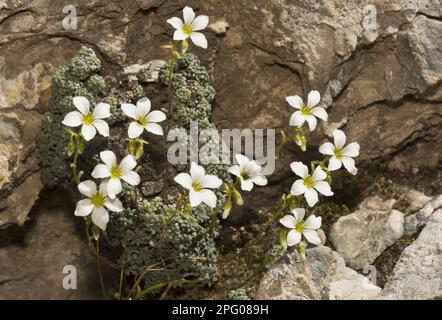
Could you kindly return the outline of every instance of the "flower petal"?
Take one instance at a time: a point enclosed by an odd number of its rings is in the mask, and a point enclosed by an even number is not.
[[[306,190],[304,194],[306,200],[309,206],[312,207],[318,202],[318,194],[316,190],[310,188]]]
[[[123,205],[121,201],[117,198],[113,199],[106,198],[104,202],[104,206],[108,209],[114,212],[119,212],[123,211]]]
[[[252,180],[248,179],[247,180],[241,179],[241,189],[245,191],[251,191],[253,188],[253,184]]]
[[[287,215],[285,216],[278,221],[285,227],[291,229],[295,228],[296,222],[296,218],[291,215]]]
[[[103,119],[107,118],[111,116],[110,109],[110,105],[106,103],[98,103],[95,107],[93,114],[96,119]]]
[[[306,178],[307,177],[309,172],[308,167],[301,162],[292,162],[290,165],[291,168],[293,172],[297,175],[302,178]]]
[[[308,188],[304,185],[304,181],[300,179],[294,182],[291,189],[291,194],[294,195],[300,195],[304,193],[307,189]]]
[[[81,125],[82,125],[82,117],[83,117],[81,113],[77,111],[72,111],[72,112],[67,113],[62,122],[62,124],[67,126],[70,127],[77,127]]]
[[[79,97],[74,97],[73,100],[74,105],[83,115],[87,114],[90,110],[90,104],[87,98],[81,96]]]
[[[195,15],[194,11],[191,7],[187,6],[183,9],[183,11],[184,23],[187,24],[191,25],[194,19],[195,19]]]
[[[179,184],[186,189],[190,190],[191,188],[192,190],[192,182],[193,184],[192,177],[187,173],[179,173],[174,179],[175,182]]]
[[[334,194],[331,190],[331,188],[329,184],[327,182],[323,181],[317,181],[319,182],[315,182],[314,188],[322,194],[326,196],[333,196]]]
[[[192,30],[195,31],[199,31],[204,29],[208,26],[209,22],[209,17],[205,15],[201,15],[197,17],[196,17],[193,22],[192,25]]]
[[[330,171],[334,171],[339,170],[342,166],[342,162],[334,156],[330,158],[328,168]]]
[[[107,185],[107,193],[110,199],[115,199],[116,195],[120,193],[122,190],[122,185],[120,179],[110,179]]]
[[[343,155],[349,157],[358,157],[359,155],[360,149],[360,145],[356,142],[350,144],[343,149]]]
[[[109,215],[106,209],[102,207],[98,208],[94,208],[94,209],[92,212],[92,222],[98,227],[105,232],[107,224],[109,221]]]
[[[106,198],[107,196],[107,186],[108,182],[109,181],[105,180],[101,182],[99,186],[99,192],[102,196]]]
[[[165,120],[166,120],[166,114],[161,111],[155,110],[157,111],[152,111],[152,112],[148,114],[147,118],[149,122],[155,122],[153,123],[161,122]]]
[[[325,142],[327,143],[322,144],[319,149],[319,152],[325,155],[334,155],[335,146],[331,143],[329,142]]]
[[[199,205],[200,205],[203,200],[203,196],[204,197],[202,193],[196,191],[192,188],[190,191],[189,195],[189,199],[190,201],[191,207],[195,207]]]
[[[291,116],[289,123],[290,126],[301,127],[304,123],[306,121],[306,117],[299,111],[295,111]]]
[[[149,123],[144,127],[146,130],[146,131],[150,132],[156,135],[164,135],[162,127],[156,123]]]
[[[327,121],[328,119],[328,114],[324,108],[320,107],[316,107],[312,109],[311,108],[311,113],[316,117],[324,121]]]
[[[176,29],[181,29],[182,25],[183,25],[183,21],[179,18],[178,17],[175,17],[168,19],[167,22],[168,23],[174,27]]]
[[[301,234],[295,230],[291,230],[288,234],[287,237],[287,245],[289,246],[293,246],[298,244],[301,240]]]
[[[304,237],[308,240],[307,241],[315,245],[317,245],[321,244],[321,241],[319,237],[317,232],[313,230],[307,230],[309,229],[303,231],[303,233]]]
[[[352,158],[344,156],[344,157],[341,158],[341,160],[344,166],[347,170],[347,171],[353,175],[356,175],[358,170],[357,169],[355,166],[355,162]]]
[[[206,38],[204,34],[199,32],[192,32],[192,33],[190,36],[192,40],[195,45],[204,49],[207,49],[208,45],[207,39]]]
[[[306,115],[306,120],[308,123],[310,132],[314,131],[316,129],[317,125],[317,120],[315,116],[311,115],[307,116]]]
[[[238,164],[240,168],[244,168],[249,164],[250,160],[245,156],[241,154],[236,154],[235,157],[236,161]]]
[[[139,137],[143,132],[144,131],[144,127],[142,126],[137,122],[131,122],[128,129],[128,135],[130,139],[134,139]]]
[[[100,157],[101,159],[109,168],[115,165],[117,162],[116,156],[114,152],[107,150],[108,151],[104,151],[100,152]]]
[[[184,40],[188,38],[188,35],[181,29],[179,29],[174,32],[173,40],[180,41]]]
[[[326,179],[327,175],[327,173],[319,166],[317,166],[312,176],[312,179],[314,182]]]
[[[94,196],[95,195],[97,191],[97,187],[95,183],[96,182],[89,180],[81,182],[78,186],[78,189],[80,193],[90,198]]]
[[[286,101],[287,101],[289,105],[297,109],[301,109],[303,105],[303,99],[300,97],[296,95],[294,96],[292,96],[286,97]]]
[[[296,223],[297,223],[303,220],[305,215],[305,209],[303,208],[296,208],[292,210],[292,213],[295,218]]]
[[[202,188],[219,188],[222,184],[222,180],[217,177],[218,176],[212,175],[206,175],[200,183]]]
[[[91,140],[95,137],[97,129],[92,125],[83,125],[81,129],[82,136],[83,136],[86,141],[90,141]]]
[[[135,186],[140,184],[140,177],[138,173],[134,171],[128,171],[121,176],[121,179],[128,183],[129,184]]]
[[[108,166],[104,164],[97,164],[93,170],[92,175],[93,178],[100,179],[108,178],[110,175],[110,170]]]
[[[124,114],[131,118],[136,120],[138,119],[137,114],[137,109],[135,105],[131,104],[123,104],[122,103],[121,108]]]
[[[303,225],[306,229],[316,230],[320,228],[322,223],[322,219],[321,217],[317,217],[314,215],[310,215],[306,220]]]
[[[147,116],[151,109],[151,101],[146,97],[143,98],[137,101],[137,116]]]
[[[205,176],[205,171],[203,167],[198,165],[194,162],[192,162],[190,172],[193,182],[201,183],[203,180]]]
[[[127,172],[132,171],[137,166],[137,162],[134,156],[129,154],[130,155],[126,155],[122,160],[120,164],[120,168],[121,168],[123,174]]]
[[[75,216],[83,216],[81,217],[87,216],[91,213],[94,207],[94,205],[92,204],[90,199],[84,199],[77,202],[76,209],[74,213]]]
[[[205,204],[211,208],[215,208],[217,204],[217,198],[214,192],[210,190],[206,189],[202,189],[200,193],[202,196],[202,200]]]
[[[321,98],[319,91],[313,90],[308,94],[308,98],[307,105],[308,106],[311,108],[315,107],[319,102],[320,102]]]
[[[102,136],[107,137],[109,136],[109,126],[104,120],[98,119],[96,120],[94,120],[93,125],[98,131]]]
[[[261,175],[260,176],[256,176],[252,178],[253,183],[255,183],[255,184],[260,186],[264,186],[268,184],[268,181],[266,177]]]
[[[346,137],[345,133],[342,130],[336,129],[333,132],[334,142],[335,146],[340,149],[345,145],[346,141]]]
[[[241,173],[240,166],[238,165],[234,165],[230,167],[229,170],[230,173],[238,177],[242,174]]]

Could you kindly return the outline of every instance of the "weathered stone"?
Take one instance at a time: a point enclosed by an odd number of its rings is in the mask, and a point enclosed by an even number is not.
[[[404,230],[404,217],[402,212],[393,209],[396,200],[385,201],[378,197],[373,197],[363,202],[357,211],[341,218],[333,225],[330,234],[330,239],[335,249],[341,254],[348,265],[353,268],[357,269],[361,269],[370,264],[389,246],[402,237]]]
[[[377,297],[380,293],[381,289],[370,282],[367,278],[353,270],[345,266],[345,262],[338,253],[325,246],[321,246],[306,250],[306,259],[301,258],[297,253],[284,256],[281,261],[270,269],[261,281],[256,297],[258,299],[291,300],[324,299],[340,300],[353,299],[372,299]]]
[[[38,205],[32,213],[31,220],[26,223],[24,229],[27,233],[15,231],[14,241],[5,241],[3,234],[9,230],[0,230],[0,295],[0,299],[95,299],[100,297],[100,288],[98,280],[97,269],[94,256],[90,252],[84,237],[82,221],[74,218],[72,204],[66,202],[66,195],[52,193],[50,199],[46,199]],[[63,278],[69,274],[64,274],[62,269],[66,266],[72,266],[76,268],[77,284],[77,290],[64,290],[63,285]],[[18,234],[22,234],[22,240]]]
[[[405,230],[404,234],[408,236],[413,235],[419,231],[419,229],[425,226],[428,220],[436,210],[442,207],[442,194],[441,196],[435,197],[431,199],[427,202],[425,206],[413,214],[410,215],[405,218]]]
[[[392,276],[385,286],[382,292],[383,299],[442,299],[442,293],[442,210],[437,210],[430,217],[425,227],[414,242],[403,251],[401,256],[394,269]]]

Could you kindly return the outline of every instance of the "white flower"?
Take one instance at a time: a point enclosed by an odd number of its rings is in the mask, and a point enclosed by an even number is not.
[[[67,114],[62,122],[65,125],[71,127],[77,127],[82,126],[81,133],[85,140],[88,141],[92,140],[95,136],[97,130],[103,137],[108,137],[109,133],[109,127],[107,123],[103,120],[111,115],[110,112],[110,105],[105,103],[100,103],[96,105],[93,112],[90,111],[90,104],[88,100],[84,97],[74,97],[73,100],[74,106],[80,111],[72,111]]]
[[[329,142],[324,143],[319,149],[319,152],[325,155],[331,155],[328,167],[329,171],[334,171],[340,169],[343,163],[344,166],[351,174],[356,175],[357,173],[357,169],[355,166],[355,161],[351,158],[359,156],[360,147],[358,143],[354,142],[345,147],[344,146],[346,142],[346,136],[344,132],[337,129],[333,131],[334,145]]]
[[[183,187],[188,190],[190,190],[189,195],[190,203],[192,207],[196,207],[202,202],[212,208],[216,207],[217,202],[217,198],[214,192],[207,188],[215,189],[220,187],[222,183],[221,179],[213,175],[206,175],[203,167],[196,164],[197,163],[192,162],[190,171],[190,175],[187,173],[181,173],[176,176],[174,180]]]
[[[125,156],[119,165],[117,162],[116,155],[111,151],[104,151],[100,153],[100,157],[104,164],[100,164],[96,165],[92,173],[93,177],[102,179],[109,178],[106,191],[108,196],[113,200],[122,190],[122,185],[120,179],[124,180],[126,182],[131,185],[138,185],[140,182],[140,176],[133,170],[137,165],[135,158],[131,155]]]
[[[78,189],[81,194],[89,198],[78,201],[74,215],[84,217],[89,215],[92,213],[91,217],[94,224],[104,231],[109,220],[109,215],[106,208],[114,212],[121,212],[123,208],[121,201],[116,198],[112,200],[108,198],[106,188],[107,190],[107,182],[105,181],[101,183],[98,191],[95,182],[88,180],[78,184]]]
[[[200,31],[204,29],[208,26],[209,21],[209,17],[204,15],[199,16],[195,18],[195,14],[192,8],[187,5],[183,10],[184,23],[180,18],[176,17],[167,20],[168,23],[173,26],[176,30],[173,37],[174,40],[180,41],[188,39],[190,37],[194,44],[202,48],[206,49],[208,46],[207,40],[204,34],[196,31]]]
[[[129,138],[134,139],[139,137],[143,132],[145,130],[154,134],[159,135],[163,135],[163,130],[161,126],[156,123],[166,120],[166,116],[163,112],[159,111],[154,111],[150,112],[151,108],[151,101],[147,98],[143,98],[138,101],[136,106],[132,104],[122,104],[121,108],[124,113],[129,117],[137,121],[132,122],[129,126],[128,132]]]
[[[317,122],[317,118],[327,121],[328,119],[328,115],[325,109],[321,107],[316,107],[319,103],[321,99],[319,91],[314,90],[309,93],[308,98],[307,104],[305,105],[302,99],[298,96],[290,96],[285,99],[289,104],[291,106],[300,110],[293,113],[290,119],[290,126],[302,127],[302,126],[306,120],[309,126],[310,131],[316,130]]]
[[[262,175],[261,170],[262,172],[262,167],[255,161],[251,161],[246,157],[238,153],[235,157],[238,164],[233,166],[229,168],[229,172],[236,176],[240,178],[241,184],[241,189],[245,191],[251,191],[254,184],[261,186],[267,185],[267,181],[266,177]]]
[[[317,166],[312,175],[309,175],[309,171],[308,167],[301,162],[292,162],[291,167],[292,171],[303,179],[296,180],[292,186],[291,191],[291,195],[299,195],[304,194],[306,200],[310,207],[313,207],[318,201],[318,195],[317,191],[326,196],[333,196],[334,194],[331,190],[329,185],[326,181],[322,181],[327,178],[327,174],[322,170],[320,166]]]
[[[287,246],[293,246],[297,244],[301,241],[301,236],[304,235],[308,242],[313,244],[318,245],[322,242],[321,241],[316,230],[320,228],[322,221],[321,217],[316,217],[315,215],[311,215],[306,221],[303,221],[305,214],[305,210],[302,208],[297,208],[292,211],[293,215],[287,215],[281,219],[280,218],[280,223],[287,228],[292,229],[287,236]]]

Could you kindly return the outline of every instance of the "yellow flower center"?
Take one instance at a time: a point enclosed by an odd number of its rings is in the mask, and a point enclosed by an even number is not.
[[[92,113],[91,114],[90,112],[83,115],[82,119],[82,123],[87,126],[92,125],[93,121],[94,123],[95,118]]]
[[[306,176],[308,177],[304,178],[304,185],[308,188],[310,189],[314,187],[314,183],[311,177],[312,176]]]
[[[197,192],[201,191],[201,187],[200,184],[195,182],[195,183],[192,184],[193,189]]]
[[[137,121],[139,125],[143,126],[143,127],[147,125],[149,122],[146,116],[140,116]]]
[[[246,172],[242,172],[241,175],[241,177],[245,180],[249,180],[250,179],[250,175]]]
[[[122,173],[122,171],[119,165],[116,165],[112,166],[110,173],[110,178],[113,179],[117,179],[121,177]]]
[[[304,233],[303,232],[305,229],[303,222],[304,221],[299,221],[296,225],[294,229],[296,231],[300,233]]]
[[[339,148],[336,148],[334,151],[335,156],[337,159],[341,159],[343,156],[343,150]]]
[[[192,26],[188,24],[184,24],[182,27],[182,31],[188,36],[190,36],[192,34],[193,30],[192,31]]]
[[[305,116],[312,115],[310,107],[309,107],[305,105],[303,105],[300,110],[301,114]]]
[[[103,206],[104,204],[104,197],[98,192],[90,199],[92,204],[96,207],[98,208]]]

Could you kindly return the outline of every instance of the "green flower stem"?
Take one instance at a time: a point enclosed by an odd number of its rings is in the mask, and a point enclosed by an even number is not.
[[[99,240],[100,239],[96,240],[96,258],[98,271],[100,283],[101,288],[102,292],[103,299],[106,299],[106,293],[104,283],[101,266],[99,252]]]

